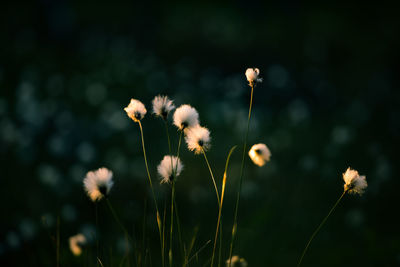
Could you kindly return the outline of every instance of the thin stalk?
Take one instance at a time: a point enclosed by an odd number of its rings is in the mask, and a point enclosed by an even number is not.
[[[99,258],[99,237],[98,232],[99,234],[98,223],[98,203],[94,203],[95,207],[95,214],[96,230],[96,257]],[[99,266],[99,263],[97,262],[96,266]]]
[[[215,236],[212,256],[211,263],[211,267],[213,267],[215,254],[216,246],[217,244],[218,232],[221,227],[221,235],[222,233],[222,225],[220,225],[222,210],[223,200],[225,191],[227,175],[227,171],[230,158],[231,154],[235,150],[236,146],[235,146],[233,147],[232,147],[228,155],[226,162],[224,174],[222,184],[221,195],[221,199],[219,203],[219,207],[217,224]],[[218,264],[220,263],[221,251],[220,251]],[[222,237],[220,241],[220,242],[222,246]],[[203,151],[203,152],[205,156],[204,149]]]
[[[172,181],[172,185],[171,200],[171,217],[170,234],[170,242],[169,259],[170,267],[172,267],[172,259],[173,255],[172,254],[172,247],[173,231],[173,227],[174,219],[173,221],[174,215],[174,205],[175,187],[175,181]]]
[[[164,120],[164,121],[166,132],[167,137],[168,141],[169,154],[172,155],[172,151],[170,137],[168,127],[167,120]]]
[[[172,155],[172,151],[170,137],[168,128],[168,124],[166,119],[163,119],[165,127],[168,143],[168,147],[169,155],[173,156]],[[165,226],[163,226],[163,235],[162,252],[162,264],[164,267],[165,263],[164,264],[165,257],[165,241],[164,243],[165,237]],[[164,210],[164,224],[165,222],[165,216],[166,210]],[[171,167],[173,163],[172,157],[170,157],[171,159]],[[172,235],[172,225],[171,227],[171,237]],[[173,209],[173,208],[174,207],[170,208]]]
[[[240,197],[242,186],[244,169],[246,150],[248,135],[251,116],[253,99],[254,83],[250,83],[251,90],[251,94],[249,107],[248,116],[247,126],[243,147],[242,159],[240,171],[239,187],[238,187],[236,203],[234,217],[234,221],[232,229],[232,234],[230,247],[229,258],[229,262],[228,266],[230,267],[231,265],[231,261],[234,243],[235,241],[237,230],[237,219]]]
[[[149,182],[152,194],[156,209],[157,222],[159,231],[160,242],[161,250],[161,254],[163,254],[162,251],[162,235],[161,224],[161,220],[160,216],[156,199],[152,183],[151,176],[149,171],[146,153],[144,139],[143,131],[141,123],[141,121],[138,121],[139,126],[140,128],[142,145],[144,157],[145,164]]]
[[[166,212],[167,214],[166,205],[166,200],[164,203],[164,210],[163,219],[162,236],[163,239],[162,244],[162,253],[163,251],[162,258],[162,262],[166,261],[165,260],[165,239],[166,223]],[[163,264],[164,266],[164,263]]]
[[[329,217],[335,209],[341,200],[344,196],[346,194],[347,190],[345,190],[336,202],[327,215],[322,221],[317,228],[313,233],[310,238],[305,248],[297,265],[297,267],[299,267],[300,266],[305,255],[312,241],[322,227],[325,223]]]
[[[171,156],[171,165],[173,169],[173,175],[174,179],[172,182],[171,201],[171,216],[170,235],[170,242],[169,257],[169,261],[170,267],[172,267],[173,257],[172,250],[173,230],[174,207],[175,197],[175,178],[178,166],[178,159],[176,162],[176,167],[172,166],[173,163],[172,158],[172,154]],[[183,131],[181,131],[180,134],[177,151],[177,160],[179,157],[180,149],[181,145],[182,135]],[[167,132],[168,134],[168,129]]]
[[[208,160],[205,152],[203,148],[201,148],[201,150],[203,154],[209,170],[212,180],[216,194],[218,203],[218,206],[220,206],[220,199],[218,190],[215,180],[213,173]]]
[[[174,201],[174,207],[176,219],[177,227],[178,229],[178,233],[180,245],[182,252],[181,252],[185,259],[186,255],[185,250],[183,245],[182,238],[180,223],[178,212],[178,208],[175,198]]]
[[[114,218],[118,225],[124,233],[127,240],[129,240],[132,244],[132,245],[134,244],[134,240],[133,239],[129,234],[125,227],[124,226],[121,222],[112,205],[108,198],[106,198],[106,202]],[[129,251],[129,246],[128,249]]]

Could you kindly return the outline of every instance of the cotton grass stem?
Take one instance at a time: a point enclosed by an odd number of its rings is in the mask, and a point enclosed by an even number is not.
[[[205,152],[204,149],[201,149],[201,150],[203,154],[209,170],[212,180],[215,190],[218,203],[218,206],[220,206],[220,199],[218,190],[215,180],[212,169],[211,168]]]
[[[213,251],[212,256],[211,263],[211,267],[213,267],[214,263],[215,253],[218,236],[218,232],[221,227],[221,231],[220,236],[222,235],[222,225],[220,224],[222,211],[223,200],[225,191],[227,175],[227,171],[229,162],[231,155],[236,148],[236,146],[233,146],[229,152],[226,162],[225,169],[223,177],[221,193],[221,198],[219,206],[218,217],[216,231],[214,241]],[[220,264],[221,253],[221,249],[220,251],[218,264]],[[221,236],[220,243],[220,248],[222,247],[222,238]]]
[[[169,156],[170,155],[172,155],[172,151],[170,137],[168,128],[168,124],[166,119],[163,119],[165,127],[168,143]],[[163,227],[163,239],[162,252],[163,250],[162,257],[162,264],[164,267],[164,263],[165,243],[164,244],[165,237],[165,227]],[[164,212],[164,224],[165,222],[165,217],[166,209]],[[171,158],[171,167],[173,163],[172,157]],[[171,203],[171,209],[173,212],[173,206]],[[171,238],[172,236],[172,224],[171,226]],[[172,203],[173,199],[173,197],[171,201]],[[171,190],[174,191],[174,188]],[[171,239],[171,241],[170,244],[172,241]],[[172,212],[171,213],[172,215]],[[172,219],[171,220],[172,222]]]
[[[173,227],[174,219],[173,221],[174,216],[174,212],[175,192],[175,179],[172,181],[171,198],[171,216],[170,235],[170,242],[169,257],[169,261],[170,267],[172,267],[173,257],[172,251],[173,239]],[[181,144],[183,129],[180,133],[178,144],[177,153],[177,160],[179,157]],[[176,167],[174,168],[173,166],[173,174],[174,178],[175,178],[177,170],[178,164],[178,160],[176,163]],[[171,166],[172,164],[172,156],[171,158]],[[168,134],[168,130],[167,128],[167,132]],[[169,136],[168,139],[169,141]]]
[[[106,198],[106,202],[113,216],[113,217],[125,235],[125,238],[130,241],[133,246],[135,242],[133,239],[129,234],[125,227],[124,226],[121,222],[111,203],[108,198]],[[127,249],[129,252],[129,247]],[[136,259],[136,254],[135,257]]]
[[[310,238],[305,248],[304,249],[297,266],[298,267],[300,266],[305,255],[312,241],[317,234],[330,216],[337,206],[347,192],[347,190],[345,190],[336,202],[327,215],[322,221],[317,228],[313,233]]]
[[[163,251],[162,242],[162,231],[161,220],[160,216],[156,199],[152,183],[151,176],[149,171],[146,153],[144,138],[142,126],[140,119],[138,122],[140,128],[142,145],[144,157],[145,164],[149,182],[152,194],[156,209],[157,222],[159,233],[160,240],[161,252],[163,255],[162,249]]]
[[[234,221],[232,229],[232,234],[230,247],[229,258],[229,262],[228,267],[232,266],[231,265],[231,262],[233,250],[233,247],[235,242],[237,230],[237,220],[239,203],[243,179],[244,168],[246,151],[248,135],[250,123],[252,109],[253,99],[254,83],[250,83],[251,90],[251,94],[249,107],[247,125],[243,147],[242,159],[240,171],[240,176],[238,189],[237,194],[235,210],[234,217]]]

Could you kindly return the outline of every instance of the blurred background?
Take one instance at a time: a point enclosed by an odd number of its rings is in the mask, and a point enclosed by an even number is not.
[[[220,185],[227,153],[234,144],[242,145],[245,130],[250,92],[244,73],[247,67],[258,67],[264,80],[256,89],[248,144],[267,143],[272,153],[272,160],[261,169],[246,158],[245,176],[239,212],[239,227],[235,253],[246,259],[250,266],[295,266],[310,235],[343,191],[342,173],[350,166],[366,176],[369,186],[363,196],[351,195],[345,197],[312,244],[302,266],[400,266],[400,241],[398,207],[399,170],[398,147],[400,130],[399,81],[399,17],[395,8],[372,6],[338,8],[322,5],[307,6],[290,1],[268,3],[263,1],[201,2],[138,3],[85,1],[41,1],[2,3],[0,66],[0,145],[1,164],[0,191],[2,203],[0,207],[0,266],[55,266],[57,231],[60,237],[60,266],[95,266],[95,241],[90,238],[96,230],[94,206],[84,192],[82,182],[86,172],[104,166],[113,171],[115,184],[109,197],[123,223],[138,241],[137,250],[147,250],[153,266],[160,266],[159,244],[153,206],[143,159],[138,125],[129,119],[123,110],[131,98],[140,99],[151,111],[151,100],[157,94],[167,94],[177,105],[190,104],[198,109],[201,123],[212,131],[212,146],[207,155]],[[183,147],[181,153],[185,168],[177,184],[177,198],[183,242],[188,245],[198,229],[193,251],[197,251],[214,236],[217,214],[215,195],[204,159]],[[162,210],[170,197],[170,188],[157,182],[156,167],[168,150],[163,122],[148,112],[143,122],[146,145],[158,202]],[[105,204],[99,203],[100,254],[105,266],[117,266],[124,254],[124,236]],[[241,156],[240,145],[231,160],[223,217],[223,260],[227,259]],[[80,257],[75,257],[69,249],[68,238],[78,233],[86,234],[90,242]],[[192,260],[192,266],[203,266],[210,257],[212,248],[209,244],[199,254],[199,260]],[[174,126],[169,126],[173,145],[176,150],[178,134]],[[175,243],[175,258],[179,262],[181,258],[179,245]]]

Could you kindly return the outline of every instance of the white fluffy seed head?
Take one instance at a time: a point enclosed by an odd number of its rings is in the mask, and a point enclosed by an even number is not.
[[[245,75],[251,87],[254,83],[261,82],[262,82],[262,78],[260,78],[258,77],[260,72],[258,68],[248,68],[245,73]]]
[[[127,114],[133,121],[138,122],[142,119],[143,119],[147,111],[144,105],[141,101],[135,99],[131,99],[131,100],[128,106],[124,108]]]
[[[85,190],[90,198],[93,202],[101,200],[104,197],[108,195],[113,184],[112,178],[113,174],[111,171],[104,167],[94,171],[89,171],[83,181]]]
[[[77,256],[81,255],[82,251],[82,246],[86,244],[86,237],[82,234],[76,234],[78,235],[71,236],[69,239],[69,244],[71,252],[76,256]]]
[[[171,183],[176,180],[176,179],[180,174],[183,169],[184,165],[182,163],[180,159],[174,156],[166,155],[162,160],[158,166],[157,169],[159,174],[162,179],[161,178],[161,183]]]
[[[188,128],[185,132],[185,140],[190,151],[194,151],[195,154],[199,154],[202,153],[202,150],[207,151],[211,146],[210,141],[211,143],[210,131],[206,128],[199,125],[196,126]]]
[[[196,126],[199,124],[199,117],[198,113],[195,108],[191,107],[190,105],[184,104],[175,110],[173,117],[173,124],[181,130],[185,130],[184,129]]]
[[[344,190],[354,194],[359,194],[359,195],[363,194],[365,190],[368,185],[366,181],[366,176],[360,176],[358,172],[359,171],[354,170],[349,167],[343,175],[343,179],[345,183],[344,186]]]
[[[253,162],[255,164],[261,167],[261,166],[265,165],[265,163],[269,161],[271,156],[271,153],[267,146],[264,144],[261,143],[253,145],[249,151],[249,156]]]
[[[167,96],[163,96],[159,95],[155,97],[152,102],[153,108],[153,112],[155,115],[160,117],[164,119],[165,120],[167,119],[168,115],[175,107],[172,100],[170,100]]]
[[[238,257],[240,256],[235,255],[233,256],[232,256],[231,260],[226,260],[226,266],[229,267],[246,267],[248,266],[247,261],[243,258]]]

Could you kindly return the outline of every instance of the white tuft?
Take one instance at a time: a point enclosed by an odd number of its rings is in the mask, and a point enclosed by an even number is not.
[[[262,82],[262,78],[260,78],[258,77],[260,72],[258,68],[248,68],[245,73],[245,75],[250,85],[257,82]]]
[[[111,171],[106,168],[99,168],[98,170],[94,171],[89,171],[84,179],[84,186],[85,190],[90,198],[93,202],[101,200],[104,196],[107,196],[113,184],[112,178],[113,174]]]
[[[226,266],[229,267],[246,267],[248,266],[247,261],[243,258],[238,257],[240,256],[235,255],[233,256],[232,257],[230,262],[229,258],[227,261],[226,259]]]
[[[255,164],[261,167],[261,166],[265,165],[265,163],[269,161],[271,156],[271,153],[267,146],[265,144],[259,143],[261,144],[256,144],[252,146],[249,152],[249,156],[253,162]]]
[[[350,193],[356,194],[356,193],[360,195],[364,193],[365,190],[368,185],[366,181],[366,176],[359,176],[358,171],[354,170],[349,167],[343,175],[343,179],[345,183],[344,186],[344,190],[349,192]]]
[[[152,102],[153,108],[153,112],[155,115],[160,117],[164,119],[165,120],[168,116],[168,115],[175,107],[172,100],[170,100],[167,96],[163,96],[159,95],[155,97]]]
[[[132,98],[128,106],[124,108],[127,114],[133,121],[138,122],[142,119],[143,119],[147,111],[143,103],[138,100]]]
[[[199,124],[199,117],[198,113],[195,108],[194,108],[189,105],[185,104],[176,109],[173,116],[173,124],[181,130],[185,130],[184,129],[196,126]]]
[[[77,256],[81,255],[82,251],[82,246],[86,244],[86,237],[82,234],[78,234],[74,236],[71,236],[69,239],[69,244],[71,252],[76,256]]]
[[[180,174],[183,169],[184,166],[179,158],[172,156],[166,155],[160,163],[157,168],[159,174],[161,178],[162,178],[161,183],[171,183],[176,180],[176,179]]]
[[[210,133],[208,129],[199,125],[193,127],[191,127],[187,129],[185,137],[185,140],[190,151],[194,151],[195,154],[199,154],[203,151],[201,150],[207,151],[210,147],[211,146],[210,141],[211,143]]]

